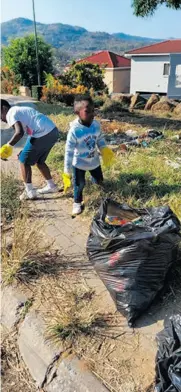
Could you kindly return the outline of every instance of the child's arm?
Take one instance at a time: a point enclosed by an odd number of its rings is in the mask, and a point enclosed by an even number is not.
[[[74,134],[74,130],[70,129],[68,133],[65,150],[64,168],[64,173],[71,173],[72,166],[72,162],[74,154],[74,152],[76,145],[76,138]]]
[[[106,147],[106,143],[104,135],[100,127],[100,124],[99,126],[99,134],[97,140],[97,145],[99,149],[100,150],[105,147]]]

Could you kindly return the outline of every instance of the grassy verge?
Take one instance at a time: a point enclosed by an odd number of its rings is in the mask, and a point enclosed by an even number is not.
[[[2,171],[1,174],[1,207],[2,219],[3,221],[8,222],[12,220],[16,215],[19,211],[20,207],[19,193],[20,195],[20,185],[19,181],[15,178],[13,173],[7,174],[6,173]]]
[[[179,120],[173,118],[170,123],[165,117],[161,118],[161,114],[157,117],[139,112],[137,114],[129,113],[129,115],[123,113],[123,117],[118,120],[102,123],[103,131],[110,136],[116,130],[119,134],[129,129],[134,129],[140,134],[144,132],[151,127],[164,133],[164,139],[152,143],[146,148],[131,147],[127,152],[121,153],[119,146],[116,150],[116,163],[109,169],[103,168],[105,181],[104,189],[102,190],[92,185],[88,179],[88,185],[84,192],[87,210],[91,214],[95,212],[99,205],[102,197],[109,196],[120,202],[126,202],[134,207],[153,206],[168,204],[181,220],[181,202],[180,198],[181,188],[181,165],[175,168],[171,165],[174,163],[180,164],[181,140],[174,140],[174,135],[181,135],[181,126]],[[60,173],[63,171],[64,151],[65,140],[56,145],[49,155],[48,161],[52,169]],[[52,115],[55,122],[66,134],[69,122],[74,118],[74,114],[67,113],[62,110],[62,113]]]

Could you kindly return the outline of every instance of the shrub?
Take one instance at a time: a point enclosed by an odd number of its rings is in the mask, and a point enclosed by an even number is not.
[[[78,86],[74,88],[71,88],[68,86],[60,84],[60,82],[51,75],[47,73],[46,78],[46,86],[43,86],[42,92],[42,96],[41,100],[46,103],[51,103],[60,102],[64,103],[68,106],[74,105],[73,104],[75,96],[75,95],[80,94],[84,94],[87,92],[87,88],[81,85]]]
[[[2,67],[1,70],[1,93],[8,94],[12,94],[17,95],[19,92],[19,85],[16,79],[16,77],[13,71],[12,71],[7,67]]]

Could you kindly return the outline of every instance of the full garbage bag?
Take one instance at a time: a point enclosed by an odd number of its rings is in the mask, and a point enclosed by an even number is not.
[[[166,328],[157,335],[158,351],[156,357],[156,381],[155,392],[181,392],[181,315],[178,314],[171,317],[168,324]]]
[[[151,303],[157,294],[163,287],[167,273],[173,263],[177,258],[178,249],[180,224],[176,216],[169,207],[163,206],[156,208],[138,209],[134,209],[125,204],[121,205],[109,199],[105,199],[101,204],[99,212],[94,218],[91,225],[90,232],[87,243],[87,253],[90,261],[108,290],[116,304],[117,308],[123,315],[127,317],[128,323],[131,327],[140,315]]]

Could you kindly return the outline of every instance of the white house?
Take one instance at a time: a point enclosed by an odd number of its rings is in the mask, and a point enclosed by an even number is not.
[[[138,92],[144,94],[157,93],[161,95],[166,95],[170,98],[181,99],[181,39],[174,40],[170,40],[158,43],[133,50],[126,53],[126,57],[131,58],[131,70],[130,93],[134,94]]]

